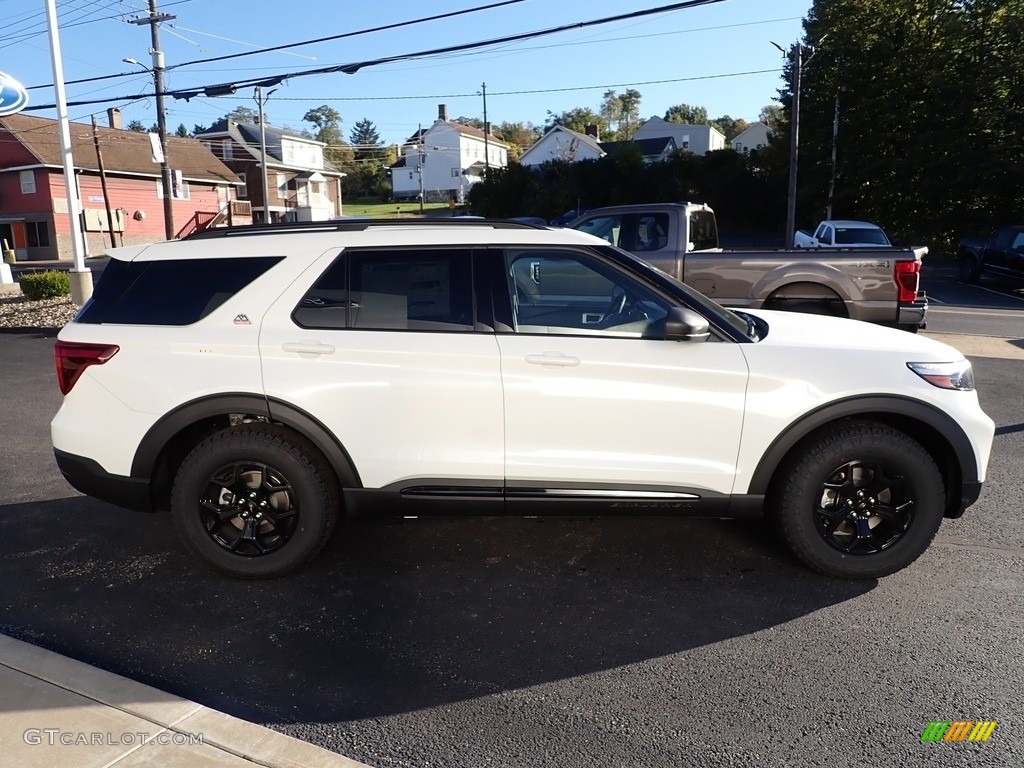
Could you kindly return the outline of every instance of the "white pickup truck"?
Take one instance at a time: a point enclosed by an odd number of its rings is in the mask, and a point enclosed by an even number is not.
[[[813,234],[806,230],[799,230],[795,233],[793,247],[798,248],[819,248],[823,247],[866,248],[891,247],[890,240],[881,228],[868,222],[845,220],[827,220],[821,222]]]

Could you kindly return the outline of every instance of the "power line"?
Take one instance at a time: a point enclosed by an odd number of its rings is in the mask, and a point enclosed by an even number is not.
[[[454,17],[522,2],[525,0],[500,0],[502,1],[487,5],[394,23],[331,36],[227,55],[189,61],[165,67],[165,71],[198,64],[202,64],[281,50],[313,44],[358,36],[375,32],[386,31],[431,21]],[[78,84],[124,77],[134,73],[127,72],[69,81],[64,85]],[[53,87],[51,83],[44,85],[29,86],[27,90],[39,89]],[[167,3],[166,7],[177,3]]]
[[[406,61],[471,50],[579,29],[675,11],[689,9],[723,1],[719,0],[687,0],[664,6],[562,25],[539,30],[480,41],[361,61],[288,73],[262,78],[255,78],[216,84],[196,88],[182,89],[165,92],[175,98],[188,100],[203,95],[224,95],[232,93],[234,89],[258,86],[271,87],[293,78],[316,75],[341,73],[354,74],[363,68],[399,61]],[[137,95],[69,102],[68,106],[81,106],[137,98]],[[56,105],[28,106],[25,111],[51,109]]]

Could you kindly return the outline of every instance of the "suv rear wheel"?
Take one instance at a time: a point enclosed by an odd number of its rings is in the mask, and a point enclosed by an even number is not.
[[[942,522],[944,507],[944,486],[942,477],[931,455],[911,437],[888,426],[866,422],[856,422],[830,428],[813,439],[789,465],[774,517],[789,548],[804,564],[829,575],[848,578],[875,578],[888,575],[912,563],[926,550]]]
[[[186,546],[216,569],[242,578],[267,578],[281,575],[308,563],[328,540],[335,520],[338,503],[326,462],[311,446],[282,429],[262,424],[250,424],[226,429],[206,439],[189,453],[176,475],[171,498],[172,517]]]

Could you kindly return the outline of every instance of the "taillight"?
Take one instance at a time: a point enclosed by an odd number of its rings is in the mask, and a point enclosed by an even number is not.
[[[911,303],[916,300],[918,293],[921,263],[916,260],[911,261],[896,261],[895,266],[895,278],[898,290],[898,303]]]
[[[54,349],[54,354],[58,383],[61,392],[65,395],[69,393],[84,370],[89,366],[103,364],[113,357],[119,350],[118,345],[70,342],[57,340]]]

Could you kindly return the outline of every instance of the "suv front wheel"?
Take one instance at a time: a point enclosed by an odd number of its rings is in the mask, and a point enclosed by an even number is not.
[[[828,575],[849,578],[877,578],[895,572],[915,561],[927,548],[941,524],[944,511],[944,483],[932,456],[917,442],[904,433],[884,425],[867,422],[853,422],[828,428],[810,441],[788,466],[774,517],[789,548],[805,564]]]
[[[179,533],[187,547],[218,570],[243,578],[272,578],[291,571],[310,561],[326,543],[334,524],[338,502],[326,463],[313,447],[282,429],[266,424],[253,423],[226,429],[207,438],[189,453],[177,473],[172,490],[171,511]]]

